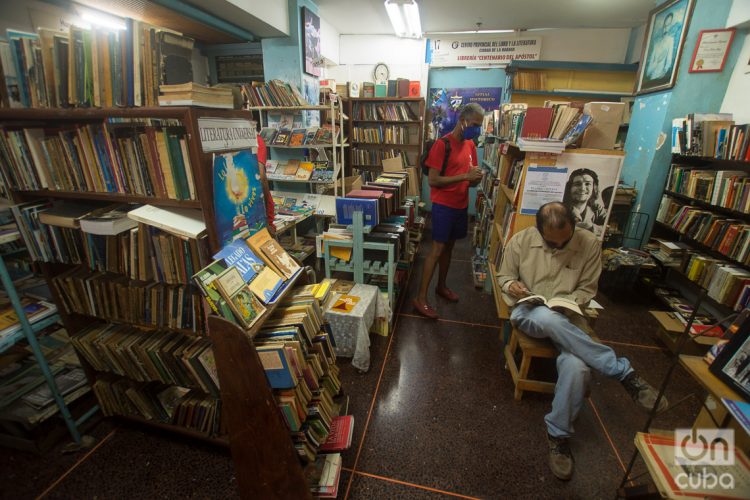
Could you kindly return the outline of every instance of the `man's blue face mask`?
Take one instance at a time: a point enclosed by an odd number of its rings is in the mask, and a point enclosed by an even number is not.
[[[463,140],[471,140],[475,139],[481,135],[481,125],[475,125],[473,126],[468,126],[464,127],[463,134]]]

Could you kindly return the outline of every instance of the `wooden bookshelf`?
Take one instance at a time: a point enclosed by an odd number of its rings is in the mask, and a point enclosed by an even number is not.
[[[196,200],[178,200],[135,195],[131,195],[115,193],[83,192],[61,191],[45,189],[36,191],[16,191],[17,196],[24,201],[30,201],[41,198],[54,198],[74,200],[86,200],[107,201],[113,203],[126,203],[149,204],[170,207],[201,208],[201,202]]]
[[[406,164],[410,166],[418,166],[424,142],[424,128],[425,100],[420,97],[379,97],[375,98],[350,98],[346,100],[346,113],[349,117],[348,128],[348,135],[352,144],[349,154],[348,164],[354,169],[379,170],[383,167],[378,162],[372,163],[373,158],[388,150],[401,150],[406,156]],[[408,142],[402,144],[387,142],[375,142],[353,141],[355,128],[384,128],[397,126],[405,127],[408,132]],[[409,120],[386,115],[378,116],[377,108],[379,104],[386,107],[392,112],[402,106],[410,116]],[[358,149],[366,150],[368,161],[364,164],[357,165],[356,157]],[[364,117],[358,118],[360,110],[367,110]]]

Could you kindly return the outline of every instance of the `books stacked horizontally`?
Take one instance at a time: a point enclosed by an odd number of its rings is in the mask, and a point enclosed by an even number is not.
[[[0,69],[5,75],[0,80],[0,100],[5,107],[75,107],[156,106],[160,86],[189,83],[193,80],[192,60],[193,40],[175,32],[130,19],[124,19],[127,29],[85,29],[73,24],[65,31],[40,28],[36,34],[7,29],[7,41],[0,41]]]
[[[0,355],[0,365],[4,367],[0,375],[0,420],[8,421],[8,425],[17,430],[19,423],[25,426],[32,426],[43,422],[57,413],[60,409],[55,403],[38,363],[33,355],[30,347],[21,341]],[[57,385],[67,406],[90,391],[90,387],[86,384],[86,378],[79,361],[72,347],[66,330],[55,324],[36,333],[37,341],[48,363]]]
[[[686,243],[655,239],[656,247],[654,250],[649,252],[652,256],[661,262],[664,266],[677,266],[682,264],[684,256],[691,249]]]
[[[227,87],[211,87],[202,85],[192,82],[173,85],[161,85],[160,90],[161,94],[158,99],[160,106],[196,106],[209,108],[226,109],[234,109],[234,101],[232,89]]]
[[[501,108],[501,117],[500,136],[512,142],[516,142],[521,150],[530,151],[560,153],[567,146],[576,142],[593,120],[588,114],[584,114],[582,104],[560,101],[546,101],[544,107],[529,107],[525,104],[504,104]]]
[[[311,105],[304,98],[296,87],[280,80],[273,80],[269,82],[252,82],[241,85],[241,90],[245,103],[245,107],[288,107],[307,106]]]
[[[301,268],[281,246],[264,228],[246,240],[236,240],[223,248],[220,252],[214,255],[214,261],[196,274],[193,278],[200,288],[206,300],[214,312],[240,325],[249,330],[266,312],[267,305],[276,303],[285,290],[289,282],[297,276]]]
[[[23,308],[27,319],[31,325],[56,313],[58,308],[52,303],[46,300],[40,298],[29,296],[25,296],[21,298],[21,305]],[[21,330],[21,325],[18,316],[10,303],[0,305],[0,340],[12,336]]]
[[[333,165],[327,161],[303,161],[296,159],[290,159],[285,161],[275,160],[268,160],[266,163],[266,175],[269,180],[282,181],[308,181],[318,183],[332,183],[335,179]]]
[[[732,113],[692,113],[683,118],[675,118],[672,123],[672,153],[685,155],[744,161],[750,161],[750,135],[748,131],[749,124],[735,125]]]
[[[197,196],[187,143],[187,132],[178,120],[171,119],[111,118],[103,121],[72,125],[64,128],[27,128],[15,130],[4,129],[0,134],[0,168],[3,180],[14,190],[38,190],[75,191],[129,194],[183,200],[196,200]]]

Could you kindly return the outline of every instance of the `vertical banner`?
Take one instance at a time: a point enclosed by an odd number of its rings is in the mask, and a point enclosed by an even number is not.
[[[486,112],[499,109],[501,99],[502,89],[498,87],[484,87],[482,88],[429,88],[428,105],[432,116],[431,121],[434,125],[437,137],[441,137],[453,130],[457,122],[461,107],[470,103],[476,103],[482,106]]]

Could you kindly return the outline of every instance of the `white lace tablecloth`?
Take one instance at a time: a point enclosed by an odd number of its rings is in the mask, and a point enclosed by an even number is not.
[[[356,284],[346,295],[355,296],[361,298],[350,312],[344,313],[327,309],[324,314],[325,319],[329,322],[335,340],[337,356],[346,357],[352,357],[352,365],[360,371],[368,371],[370,366],[370,354],[369,350],[370,344],[369,333],[379,308],[378,304],[381,300],[378,287],[360,284]],[[331,304],[335,303],[334,299]]]

